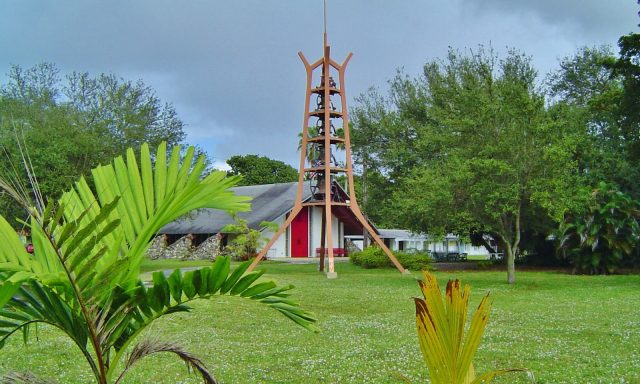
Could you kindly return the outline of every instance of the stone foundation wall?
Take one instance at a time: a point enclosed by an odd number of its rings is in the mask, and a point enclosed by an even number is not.
[[[166,245],[166,241],[164,235],[160,235],[155,237],[147,251],[147,257],[153,260],[160,259],[172,259],[191,260],[208,259],[212,260],[220,254],[221,237],[216,235],[209,237],[197,247],[192,247],[192,240],[190,236],[186,235],[169,246]]]
[[[214,260],[220,253],[221,236],[215,235],[208,238],[192,251],[191,258],[200,260],[205,259]]]
[[[192,243],[191,239],[188,235],[181,238],[174,243],[167,247],[164,253],[164,258],[177,259],[189,259],[192,252]]]
[[[159,235],[153,239],[151,244],[147,250],[147,256],[152,260],[164,258],[164,254],[166,249],[166,245],[164,235]]]

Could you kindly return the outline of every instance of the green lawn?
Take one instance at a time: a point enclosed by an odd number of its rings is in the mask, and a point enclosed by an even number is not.
[[[187,260],[165,259],[160,259],[158,260],[146,260],[142,263],[141,268],[142,273],[166,269],[171,269],[193,267],[197,267],[210,266],[213,264],[212,261],[206,260]]]
[[[467,260],[471,260],[475,261],[482,260],[489,260],[489,257],[485,255],[468,255],[467,258]]]
[[[297,286],[294,297],[318,315],[321,333],[313,334],[298,327],[274,311],[243,299],[222,297],[196,303],[191,313],[167,316],[152,327],[147,337],[179,342],[201,357],[221,383],[403,383],[397,375],[404,375],[414,383],[427,383],[427,377],[416,339],[413,300],[419,291],[414,279],[403,277],[393,270],[363,270],[346,263],[336,264],[339,279],[329,280],[315,271],[316,266],[280,264],[266,262],[261,266],[269,271],[266,276],[283,284],[293,283]],[[507,286],[505,272],[437,272],[442,284],[447,278],[457,277],[473,285],[472,307],[476,306],[482,294],[490,290],[495,302],[488,329],[476,358],[476,369],[481,372],[492,367],[527,367],[533,370],[539,383],[640,383],[640,276],[572,276],[558,273],[522,272],[517,275],[518,283],[514,286]],[[12,370],[30,370],[44,377],[53,377],[60,383],[89,383],[92,377],[77,351],[53,329],[40,327],[38,331],[39,343],[34,340],[24,347],[19,336],[12,339],[0,353],[0,374]],[[184,366],[176,358],[159,356],[148,359],[130,373],[125,383],[199,383],[195,375],[188,375]],[[525,383],[520,377],[508,376],[499,383]]]

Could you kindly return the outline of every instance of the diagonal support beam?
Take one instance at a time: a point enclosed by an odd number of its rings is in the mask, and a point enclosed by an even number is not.
[[[272,237],[268,243],[263,248],[248,268],[247,272],[251,272],[264,257],[268,251],[278,239],[291,223],[300,212],[302,208],[301,204],[296,204],[288,217],[278,230]]]

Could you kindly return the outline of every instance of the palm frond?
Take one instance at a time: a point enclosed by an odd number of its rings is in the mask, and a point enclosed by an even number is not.
[[[19,288],[21,284],[35,277],[36,268],[32,259],[25,249],[17,234],[5,219],[0,216],[0,241],[2,245],[0,248],[0,306],[1,309],[12,297]]]
[[[57,382],[46,379],[42,379],[30,373],[13,372],[0,377],[0,384],[54,384]]]
[[[530,372],[525,369],[505,369],[488,372],[476,378],[472,360],[478,348],[487,323],[491,307],[488,294],[484,296],[472,317],[470,326],[465,335],[465,328],[471,290],[469,284],[462,287],[459,280],[450,280],[446,287],[446,294],[443,299],[436,277],[424,270],[424,280],[419,283],[424,299],[415,298],[416,312],[416,323],[420,348],[429,372],[431,382],[435,384],[471,384],[490,383],[496,376],[510,372]]]
[[[150,240],[161,227],[195,209],[204,208],[211,208],[229,211],[241,211],[249,209],[248,198],[235,196],[229,189],[237,180],[233,178],[226,178],[223,172],[215,172],[203,178],[204,162],[203,157],[192,163],[194,148],[187,149],[184,161],[180,163],[180,147],[174,147],[169,164],[165,163],[166,144],[161,144],[157,151],[155,169],[151,171],[151,158],[147,144],[142,146],[140,168],[132,150],[128,150],[126,164],[123,158],[118,158],[111,164],[95,168],[92,173],[96,189],[95,197],[86,183],[77,184],[75,190],[79,193],[66,195],[67,203],[86,208],[96,200],[102,207],[112,202],[117,197],[119,201],[115,210],[111,213],[112,219],[120,218],[121,223],[111,237],[106,237],[104,241],[111,241],[115,238],[121,238],[126,246],[125,252],[131,263],[126,274],[111,277],[113,283],[131,286],[137,279],[140,264]]]
[[[112,361],[112,369],[108,375],[114,375],[113,370],[129,345],[149,324],[159,317],[176,312],[189,310],[186,304],[192,300],[209,298],[215,295],[233,295],[256,301],[277,311],[297,324],[311,331],[317,332],[318,328],[314,325],[316,318],[314,314],[303,309],[295,302],[288,298],[288,292],[295,287],[290,285],[281,287],[270,281],[262,282],[257,281],[264,271],[257,271],[244,274],[251,261],[245,262],[230,272],[230,257],[218,257],[213,266],[183,273],[179,269],[175,270],[166,278],[163,272],[153,273],[153,287],[147,288],[140,282],[135,290],[127,291],[120,289],[116,292],[121,296],[120,303],[114,303],[111,312],[120,314],[119,318],[112,317],[111,321],[105,324],[101,333],[104,337],[105,346],[113,347],[117,352]]]
[[[207,369],[204,363],[197,357],[183,350],[179,345],[171,343],[146,340],[135,346],[127,358],[124,369],[118,378],[116,379],[115,384],[120,383],[124,376],[132,366],[143,358],[156,353],[172,353],[178,356],[187,366],[189,370],[192,369],[198,373],[202,378],[205,384],[217,384],[217,382],[211,373]]]

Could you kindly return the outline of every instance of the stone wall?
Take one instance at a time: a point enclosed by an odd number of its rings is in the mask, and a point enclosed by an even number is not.
[[[193,251],[191,255],[191,259],[208,259],[212,260],[220,254],[221,236],[218,234],[208,238],[197,247]]]
[[[189,258],[192,252],[192,243],[190,235],[186,235],[181,238],[166,248],[164,254],[164,258],[177,259],[181,259],[185,260]]]
[[[165,240],[164,235],[160,235],[153,238],[152,242],[147,251],[147,256],[152,260],[164,258],[164,253],[166,249],[166,244]]]
[[[166,245],[166,239],[163,234],[155,237],[147,251],[147,255],[151,260],[162,259],[176,259],[187,260],[208,259],[213,260],[220,252],[221,237],[218,235],[211,236],[204,241],[197,247],[192,247],[192,238],[187,234],[169,246]]]

